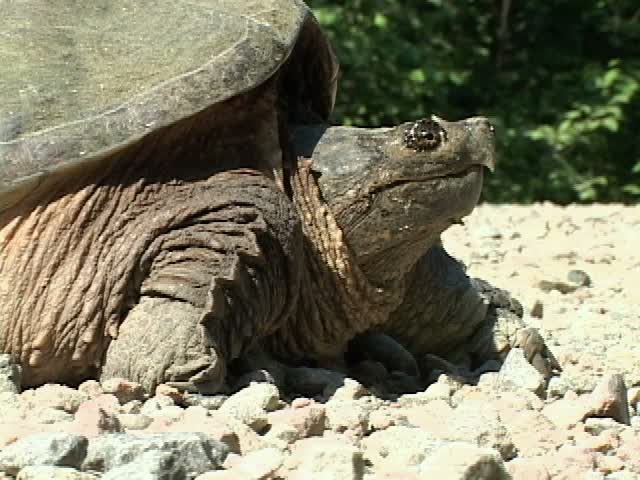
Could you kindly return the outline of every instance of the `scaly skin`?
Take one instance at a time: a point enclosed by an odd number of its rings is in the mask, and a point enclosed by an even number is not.
[[[439,234],[474,208],[481,190],[483,166],[493,166],[493,137],[487,120],[479,118],[461,122],[427,121],[379,130],[315,127],[296,128],[291,149],[300,157],[283,178],[273,178],[273,160],[278,153],[272,132],[277,128],[268,94],[262,116],[255,104],[249,118],[243,105],[231,105],[225,114],[217,112],[205,123],[182,127],[124,153],[106,169],[98,169],[55,184],[31,204],[23,203],[18,211],[9,212],[0,223],[0,350],[14,354],[23,363],[25,387],[51,381],[77,383],[87,378],[127,377],[150,390],[163,381],[188,390],[210,393],[222,388],[228,363],[260,344],[288,362],[341,358],[353,338],[372,329],[393,335],[414,354],[436,353],[445,355],[473,342],[486,344],[487,307],[455,261],[439,251]],[[228,169],[227,164],[251,167]],[[487,351],[474,347],[480,357]]]

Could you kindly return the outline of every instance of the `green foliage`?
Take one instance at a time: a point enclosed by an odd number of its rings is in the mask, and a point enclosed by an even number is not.
[[[335,116],[335,123],[374,126],[395,124],[435,113],[445,118],[453,119],[482,114],[490,117],[498,129],[499,165],[497,173],[489,178],[485,197],[493,201],[517,201],[550,200],[558,202],[622,201],[629,202],[640,200],[640,6],[636,0],[558,0],[551,2],[514,2],[510,0],[352,0],[346,3],[335,0],[311,0],[312,7],[331,38],[341,63],[342,74]]]

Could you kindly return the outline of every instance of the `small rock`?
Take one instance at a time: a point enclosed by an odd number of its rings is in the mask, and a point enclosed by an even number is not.
[[[185,394],[176,388],[165,384],[161,384],[156,387],[155,394],[156,396],[161,395],[168,397],[172,399],[176,405],[182,405],[184,402]]]
[[[596,467],[596,455],[594,451],[576,446],[565,444],[559,448],[555,456],[555,463],[557,468],[555,473],[559,473],[565,470],[569,467],[576,467],[583,471],[589,471]]]
[[[152,417],[159,418],[163,418],[167,419],[172,422],[178,421],[182,419],[184,415],[184,409],[176,405],[171,405],[164,407],[154,413],[151,414]]]
[[[568,294],[574,292],[579,288],[577,285],[568,283],[561,281],[541,280],[537,283],[537,287],[546,292],[557,291],[563,294]]]
[[[39,409],[29,416],[32,421],[41,424],[53,424],[66,422],[70,422],[74,420],[74,415],[59,409],[50,407],[44,407],[46,408]]]
[[[314,400],[304,397],[297,397],[291,401],[291,408],[295,409],[302,408],[312,405],[314,402]]]
[[[101,478],[101,480],[169,480],[193,478],[193,474],[202,473],[200,472],[190,472],[188,477],[186,466],[177,461],[174,453],[154,450],[141,452],[134,458],[127,462],[108,470]]]
[[[589,416],[606,417],[612,418],[622,424],[630,425],[630,417],[627,396],[627,390],[625,385],[623,376],[619,374],[608,374],[601,379],[592,393],[589,397],[589,402],[591,411]]]
[[[451,394],[451,387],[447,383],[437,382],[430,385],[425,391],[412,394],[406,394],[399,397],[397,402],[400,406],[405,407],[418,406],[425,405],[435,400],[442,400],[448,403],[450,402]]]
[[[143,387],[139,384],[135,382],[132,382],[122,378],[112,378],[102,382],[102,388],[105,393],[114,394],[122,406],[123,405],[133,400],[137,400],[144,401],[146,396]]]
[[[11,356],[7,354],[0,354],[0,393],[5,392],[20,393],[21,379],[22,370],[20,366],[12,360]]]
[[[435,450],[420,466],[421,474],[424,478],[466,480],[511,480],[510,476],[505,469],[500,453],[496,450],[478,447],[472,444],[460,442],[456,442],[442,446]]]
[[[595,417],[593,418],[587,418],[584,422],[584,426],[586,431],[593,435],[598,435],[605,431],[611,430],[617,432],[621,431],[625,427],[611,418],[599,418]]]
[[[482,401],[472,400],[466,400],[456,409],[454,417],[446,423],[446,431],[441,439],[445,440],[467,442],[475,444],[480,447],[491,448],[498,450],[506,461],[516,456],[515,447],[508,431],[502,423],[497,410],[495,406]]]
[[[175,403],[172,398],[162,395],[158,395],[147,400],[141,408],[140,413],[152,417],[157,416],[162,409],[169,406],[175,406]]]
[[[565,441],[565,433],[554,426],[541,412],[514,408],[509,411],[502,409],[500,411],[500,417],[518,451],[519,455],[527,457],[532,457],[545,454],[554,450]]]
[[[591,279],[587,273],[581,270],[570,270],[567,275],[567,280],[573,284],[579,287],[588,287],[592,285]]]
[[[42,466],[31,466],[21,469],[16,479],[17,480],[97,480],[98,477],[89,473],[81,472],[75,469],[66,467]]]
[[[139,400],[133,400],[126,403],[119,408],[119,413],[128,414],[137,414],[141,413],[142,408],[144,404]]]
[[[275,410],[279,407],[279,391],[275,385],[267,384],[259,384],[255,383],[241,390],[228,398],[218,411],[222,414],[234,416],[256,431],[261,430],[268,425],[267,412]]]
[[[369,429],[375,431],[384,430],[392,426],[400,424],[401,418],[404,418],[398,409],[385,408],[381,408],[370,413],[369,418]]]
[[[0,453],[0,470],[15,476],[23,467],[41,465],[76,467],[80,466],[87,452],[87,439],[79,435],[64,433],[37,433],[21,439],[3,449]]]
[[[311,436],[322,435],[325,428],[326,414],[326,406],[314,403],[306,407],[286,409],[268,413],[267,417],[269,424],[273,427],[284,424],[294,428],[297,433],[297,439],[304,438]]]
[[[116,415],[108,412],[109,406],[105,409],[100,406],[106,402],[100,402],[100,397],[99,396],[82,404],[76,413],[72,428],[74,432],[82,435],[88,438],[92,438],[104,433],[109,433],[122,432],[123,429]],[[117,399],[113,399],[117,404]]]
[[[545,405],[542,412],[546,418],[547,418],[560,429],[567,429],[584,420],[589,415],[589,409],[584,402],[579,399],[570,398],[569,391],[564,398]]]
[[[208,410],[216,410],[220,408],[228,398],[228,396],[220,394],[216,395],[211,395],[193,394],[189,393],[188,395],[185,395],[184,402],[185,406],[200,406],[205,408]]]
[[[119,422],[123,429],[127,431],[132,430],[143,430],[151,424],[153,420],[152,418],[142,414],[119,414],[117,417]]]
[[[338,386],[331,392],[324,392],[325,397],[330,397],[330,401],[337,401],[341,400],[345,401],[352,400],[356,400],[371,393],[362,384],[355,380],[350,378],[345,378],[343,384]],[[328,388],[334,388],[332,386]]]
[[[510,385],[528,390],[538,395],[543,394],[546,383],[545,377],[537,371],[537,369],[527,361],[523,349],[519,348],[511,348],[498,375],[497,381],[503,390],[509,388]]]
[[[364,471],[364,464],[362,452],[350,444],[334,440],[322,438],[312,438],[302,440],[294,445],[293,456],[300,460],[297,471],[288,478],[292,480],[306,480],[315,479],[319,480],[342,479],[361,479]]]
[[[3,408],[0,408],[0,422],[7,421],[17,420],[22,418],[22,397],[18,393],[10,392],[0,392],[0,404]]]
[[[443,438],[447,435],[447,423],[442,420],[452,418],[455,414],[454,409],[444,400],[434,400],[422,406],[417,406],[406,408],[400,410],[409,424],[421,428],[430,432],[436,436]]]
[[[230,425],[232,418],[218,416],[217,418],[207,415],[198,415],[193,410],[187,409],[182,419],[177,422],[161,417],[156,417],[148,427],[142,432],[133,431],[132,433],[138,434],[153,433],[203,433],[211,440],[217,442],[221,442],[227,445],[231,452],[240,452],[240,441],[237,435]],[[256,434],[243,424],[242,426]]]
[[[284,456],[280,450],[271,447],[252,452],[243,457],[241,457],[237,463],[228,469],[239,477],[247,480],[254,479],[258,480],[272,478],[271,475],[283,464]]]
[[[603,455],[599,455],[596,460],[598,469],[603,473],[606,474],[623,470],[625,467],[625,463],[619,458],[615,456]]]
[[[139,464],[139,459],[145,452],[157,454],[145,457],[144,462],[148,463],[148,469],[152,470],[167,464],[176,465],[188,472],[199,473],[220,468],[228,452],[228,447],[222,443],[211,440],[201,433],[177,433],[133,435],[120,433],[102,435],[90,440],[88,448],[86,458],[83,464],[83,470],[106,472],[133,462]]]
[[[428,432],[419,428],[403,426],[391,426],[385,430],[373,433],[362,440],[361,445],[368,460],[373,463],[375,468],[382,467],[386,468],[399,466],[403,467],[419,465],[436,448],[445,443]]]
[[[544,306],[543,302],[537,299],[536,299],[531,307],[530,312],[530,316],[535,318],[539,318],[539,319],[543,318],[544,312]]]
[[[240,420],[233,416],[223,414],[219,411],[210,411],[210,417],[209,424],[214,428],[207,428],[207,434],[211,436],[216,435],[212,438],[219,438],[223,443],[227,444],[232,452],[244,455],[250,452],[269,447],[270,446],[265,439],[250,427]],[[179,422],[178,426],[185,422]]]
[[[571,385],[566,381],[562,375],[558,376],[551,377],[548,383],[547,390],[547,399],[556,399],[561,398],[571,389]]]
[[[27,390],[22,393],[23,402],[31,405],[36,408],[50,407],[60,409],[70,413],[75,413],[81,404],[89,399],[87,395],[72,388],[66,386],[55,384],[46,384],[34,390]]]
[[[327,402],[326,407],[327,428],[340,433],[348,431],[352,433],[357,437],[361,437],[365,435],[368,429],[368,414],[356,401],[332,401]]]
[[[293,426],[286,424],[274,424],[263,437],[262,437],[268,445],[272,445],[284,450],[289,445],[294,443],[302,438],[299,431]]]
[[[104,392],[101,385],[98,381],[94,380],[88,380],[78,385],[78,391],[88,396],[90,399],[98,396],[103,394]]]

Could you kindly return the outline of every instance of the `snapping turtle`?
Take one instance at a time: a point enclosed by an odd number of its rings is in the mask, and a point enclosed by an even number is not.
[[[494,167],[493,129],[484,117],[451,122],[434,117],[390,128],[362,129],[326,126],[335,98],[338,66],[329,44],[307,7],[300,0],[214,0],[183,3],[124,0],[79,3],[61,0],[8,3],[2,14],[0,105],[0,351],[12,354],[22,365],[24,386],[49,382],[77,383],[88,378],[127,377],[150,389],[162,382],[208,393],[220,389],[229,363],[258,345],[288,362],[340,358],[354,339],[387,334],[415,355],[434,354],[459,360],[461,352],[473,361],[499,354],[494,334],[521,326],[516,303],[488,285],[474,283],[440,245],[439,234],[471,211],[479,198],[484,167]],[[534,341],[531,358],[545,353]],[[520,340],[510,335],[507,346]]]

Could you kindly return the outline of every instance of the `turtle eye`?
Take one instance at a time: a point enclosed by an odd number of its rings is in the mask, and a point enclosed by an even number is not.
[[[417,151],[425,151],[434,149],[439,146],[444,138],[446,138],[446,133],[442,127],[435,121],[431,119],[424,119],[417,121],[404,132],[404,140],[405,146]]]

